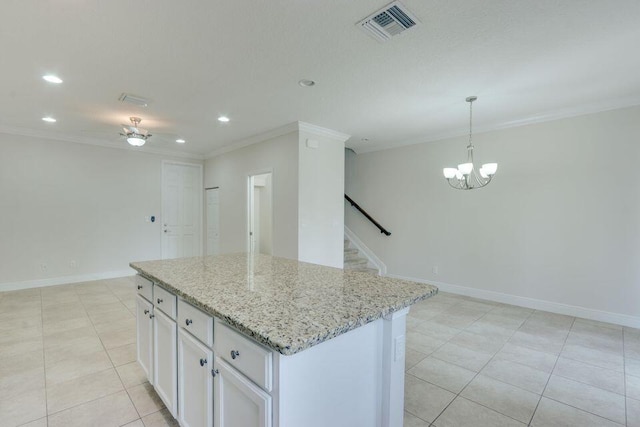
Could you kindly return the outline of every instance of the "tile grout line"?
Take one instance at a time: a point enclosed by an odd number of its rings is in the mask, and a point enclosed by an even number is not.
[[[627,360],[626,362],[625,343],[625,333],[623,328],[622,333],[622,340],[623,348],[622,346],[623,368],[623,376],[624,394],[625,416],[625,424],[627,427],[629,423],[628,416],[627,393],[627,383],[626,368]]]
[[[571,330],[575,322],[576,318],[574,317],[571,325],[568,331],[564,341],[557,358],[552,369],[544,387],[540,395],[540,398],[531,416],[528,426],[531,426],[531,424],[539,407],[541,401],[548,385],[554,372],[560,358],[563,350],[565,346]]]

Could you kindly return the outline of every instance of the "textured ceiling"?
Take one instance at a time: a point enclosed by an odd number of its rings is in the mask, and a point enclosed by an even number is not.
[[[640,25],[640,3],[636,0],[545,0],[535,1],[403,0],[404,4],[417,15],[422,24],[382,45],[357,29],[355,23],[389,2],[385,0],[315,1],[194,0],[187,2],[167,0],[1,0],[0,46],[2,70],[0,85],[0,131],[58,135],[62,138],[121,146],[126,143],[117,137],[120,123],[127,123],[130,115],[138,115],[154,136],[143,149],[173,150],[202,155],[248,137],[299,120],[353,135],[346,145],[361,151],[391,147],[464,132],[467,125],[466,95],[478,95],[474,120],[479,130],[539,119],[640,104]],[[124,91],[153,100],[146,109],[121,103],[116,99]],[[53,86],[40,79],[45,73],[55,73],[64,79],[63,85]],[[314,88],[301,88],[297,83],[302,77],[318,81]],[[39,120],[47,114],[59,119],[53,126]],[[231,122],[223,125],[215,119],[221,114],[229,115]],[[189,141],[183,147],[172,142],[178,135]]]

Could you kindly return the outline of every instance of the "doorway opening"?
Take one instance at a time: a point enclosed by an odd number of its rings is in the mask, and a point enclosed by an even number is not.
[[[219,220],[219,187],[205,188],[206,196],[206,254],[211,255],[220,254]]]
[[[272,184],[272,172],[253,175],[249,176],[248,189],[248,228],[249,232],[248,241],[248,252],[253,253],[272,254],[273,239],[272,229],[273,231]]]

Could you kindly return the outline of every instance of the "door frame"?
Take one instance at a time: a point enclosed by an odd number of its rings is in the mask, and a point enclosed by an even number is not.
[[[166,196],[164,189],[164,183],[165,169],[167,165],[196,166],[198,169],[198,181],[201,189],[197,192],[200,204],[199,215],[200,239],[201,239],[198,256],[202,256],[204,252],[206,243],[205,242],[203,219],[204,215],[204,188],[203,165],[202,163],[194,163],[169,160],[162,160],[161,165],[161,178],[160,182],[161,192],[161,219],[160,224],[163,223],[165,216],[164,204]],[[161,226],[160,231],[161,245],[160,249],[161,255],[161,259],[164,259],[163,248],[163,236],[164,234]]]
[[[247,182],[246,187],[247,191],[246,198],[247,204],[245,225],[246,243],[246,252],[250,254],[251,252],[251,238],[250,234],[252,214],[253,198],[252,178],[258,175],[271,174],[271,225],[272,247],[272,255],[273,251],[275,238],[274,227],[274,206],[273,202],[275,198],[274,195],[274,176],[275,176],[273,168],[267,168],[265,169],[259,169],[254,171],[250,171],[247,176]]]
[[[203,191],[204,209],[203,224],[203,238],[204,244],[203,255],[208,257],[208,231],[209,227],[208,220],[208,210],[207,195],[207,191],[212,190],[218,190],[218,229],[220,230],[220,186],[213,186],[211,187],[205,187]],[[220,244],[220,242],[217,243]]]

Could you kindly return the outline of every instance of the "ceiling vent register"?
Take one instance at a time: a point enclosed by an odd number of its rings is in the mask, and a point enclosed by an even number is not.
[[[403,5],[399,1],[395,1],[386,6],[363,20],[357,24],[362,30],[380,42],[384,42],[419,24],[419,22],[413,13],[412,13]]]

